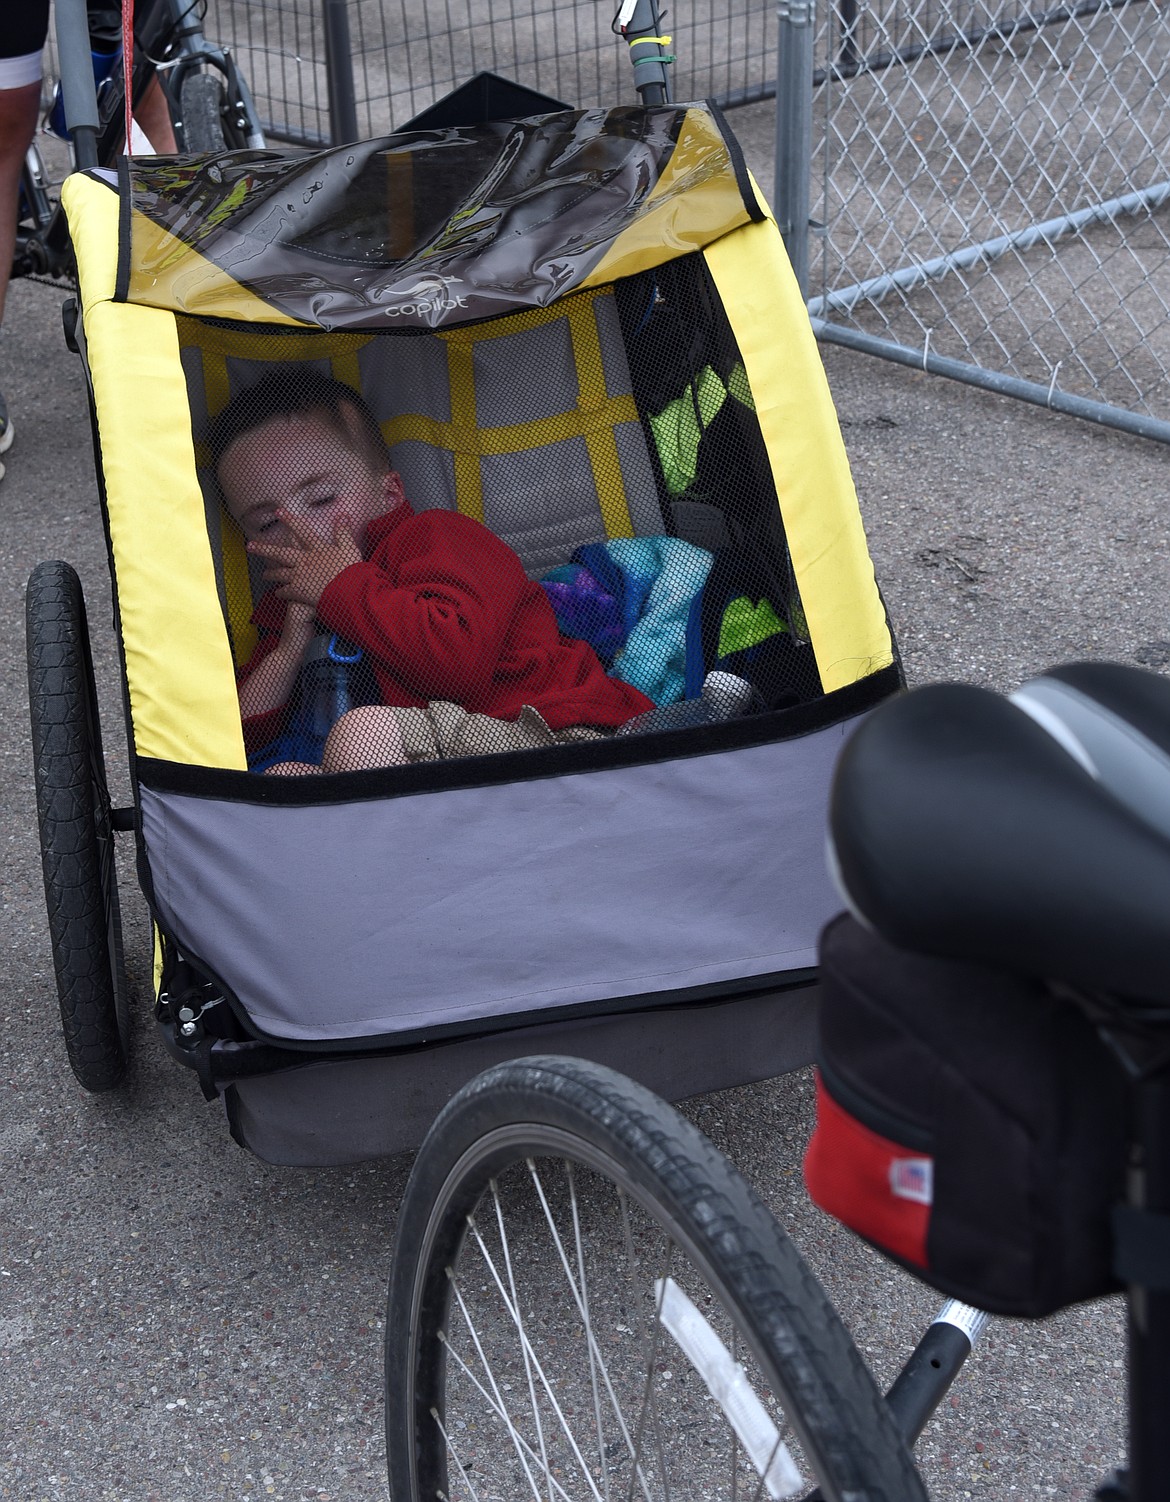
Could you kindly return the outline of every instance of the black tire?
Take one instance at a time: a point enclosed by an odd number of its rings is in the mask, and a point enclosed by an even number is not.
[[[92,1093],[112,1089],[124,1079],[128,1058],[128,1008],[109,801],[102,757],[99,719],[83,594],[78,576],[67,563],[56,561],[39,564],[30,577],[26,597],[27,656],[34,773],[47,910],[63,1031],[70,1065],[80,1083]]]
[[[701,1133],[657,1097],[610,1070],[578,1060],[544,1057],[498,1065],[467,1085],[440,1115],[418,1155],[401,1208],[388,1300],[385,1370],[388,1469],[392,1502],[431,1502],[440,1497],[617,1498],[819,1496],[863,1502],[914,1502],[927,1492],[868,1372],[821,1289],[780,1227],[738,1174]],[[756,1460],[753,1466],[715,1391],[718,1370],[732,1378],[736,1361],[756,1400]],[[693,1328],[718,1334],[723,1353],[686,1355],[670,1303],[681,1306]],[[780,1486],[781,1444],[802,1475],[794,1491]]]
[[[180,92],[183,140],[186,152],[197,154],[212,154],[224,151],[227,147],[224,119],[226,96],[222,82],[217,74],[209,72],[191,72],[183,79]]]

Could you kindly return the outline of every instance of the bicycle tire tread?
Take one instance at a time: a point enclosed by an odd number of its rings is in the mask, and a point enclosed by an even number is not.
[[[191,73],[183,82],[181,90],[181,103],[184,139],[187,151],[197,154],[213,154],[226,150],[226,139],[222,115],[224,91],[218,77],[208,72]]]
[[[40,564],[30,578],[26,601],[29,696],[35,784],[47,913],[63,1033],[70,1064],[80,1083],[91,1092],[111,1089],[124,1078],[126,1053],[120,1020],[122,965],[116,885],[110,870],[110,922],[96,832],[95,758],[100,765],[100,741],[87,699],[92,693],[83,599],[75,572],[65,563]]]

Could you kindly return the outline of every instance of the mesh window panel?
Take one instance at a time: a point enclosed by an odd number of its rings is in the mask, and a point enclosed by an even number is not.
[[[699,724],[804,702],[822,692],[797,595],[771,472],[740,357],[700,257],[691,256],[610,287],[579,292],[547,308],[433,333],[296,336],[294,360],[286,336],[182,322],[184,354],[221,601],[235,654],[249,767],[264,773],[337,772],[538,747]]]

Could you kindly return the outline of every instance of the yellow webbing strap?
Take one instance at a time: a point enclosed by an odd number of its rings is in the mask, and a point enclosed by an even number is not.
[[[483,520],[481,457],[517,453],[578,436],[585,439],[607,536],[626,537],[634,535],[614,434],[616,425],[639,421],[632,394],[610,395],[607,388],[593,299],[610,291],[602,287],[548,309],[533,309],[495,322],[438,332],[447,347],[451,408],[448,422],[415,413],[396,416],[381,424],[388,444],[409,440],[420,441],[453,453],[457,499],[460,511]],[[518,333],[562,318],[568,320],[578,377],[578,402],[572,409],[526,422],[482,428],[477,426],[473,352],[477,343]]]
[[[815,339],[776,225],[771,219],[740,228],[704,249],[704,257],[717,286],[739,348],[769,456],[793,566],[822,683],[826,692],[848,685],[892,662],[893,644],[875,579],[843,441]]]

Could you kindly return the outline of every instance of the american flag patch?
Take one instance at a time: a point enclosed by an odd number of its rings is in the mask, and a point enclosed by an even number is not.
[[[918,1157],[914,1158],[895,1158],[889,1164],[889,1178],[891,1191],[895,1197],[930,1206],[933,1196],[933,1159]]]

